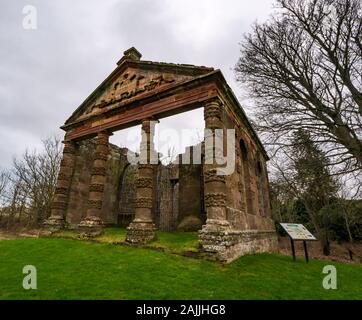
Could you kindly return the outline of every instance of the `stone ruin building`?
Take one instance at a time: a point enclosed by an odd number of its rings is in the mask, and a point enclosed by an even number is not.
[[[271,213],[268,178],[266,164],[268,156],[239,103],[220,71],[212,68],[181,64],[164,63],[141,60],[141,54],[133,47],[126,51],[115,69],[75,111],[62,127],[65,132],[63,155],[50,217],[45,224],[51,232],[66,228],[77,228],[82,235],[90,237],[101,233],[104,225],[127,226],[127,242],[131,244],[142,244],[154,240],[156,229],[172,231],[198,231],[200,249],[206,257],[226,262],[248,253],[275,251],[277,244],[275,228]],[[156,152],[153,148],[153,123],[159,119],[198,108],[204,109],[205,128],[214,133],[216,129],[235,129],[235,170],[230,175],[218,175],[216,169],[219,165],[214,161],[206,162],[204,145],[201,164],[183,164],[181,154],[179,164],[164,165],[159,162],[151,163],[150,158]],[[113,132],[140,124],[143,131],[141,149],[149,155],[144,163],[132,164],[127,161],[127,148],[120,148],[109,143],[109,138]],[[192,148],[187,148],[186,153],[192,154]],[[215,156],[218,151],[214,148]]]

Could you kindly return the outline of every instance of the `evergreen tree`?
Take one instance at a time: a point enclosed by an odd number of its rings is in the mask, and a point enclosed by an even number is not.
[[[329,255],[330,251],[329,247],[328,224],[328,214],[321,209],[329,205],[330,199],[336,196],[338,187],[335,181],[332,177],[328,169],[328,159],[324,151],[317,147],[311,138],[309,133],[302,129],[298,129],[294,134],[292,152],[293,150],[293,156],[292,164],[294,168],[295,175],[293,180],[311,220],[317,234],[322,243],[324,255]]]

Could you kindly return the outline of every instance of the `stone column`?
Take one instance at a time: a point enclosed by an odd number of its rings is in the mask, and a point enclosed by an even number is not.
[[[224,175],[218,175],[216,169],[219,165],[216,162],[217,157],[222,154],[223,150],[217,150],[214,142],[213,148],[209,149],[205,148],[205,163],[203,167],[204,185],[204,200],[207,217],[206,223],[199,232],[199,241],[204,252],[214,259],[225,261],[229,260],[228,254],[230,254],[227,249],[238,242],[238,233],[232,230],[229,223],[226,219],[226,187]],[[212,131],[205,131],[205,140],[208,139],[208,136],[214,139],[216,134],[215,129],[224,129],[224,125],[222,122],[222,107],[221,102],[217,100],[213,100],[205,105],[204,110],[205,128]],[[213,159],[212,163],[207,163],[207,159]],[[224,132],[224,140],[226,136],[226,132]],[[227,145],[224,142],[224,147]],[[236,146],[230,146],[234,148]]]
[[[66,214],[69,198],[69,190],[71,185],[71,181],[74,169],[75,163],[75,144],[71,141],[64,141],[63,157],[60,166],[56,187],[51,210],[51,215],[44,223],[45,226],[49,231],[54,232],[64,228],[65,226],[65,220]]]
[[[92,171],[91,176],[91,180],[89,188],[88,208],[84,220],[79,223],[79,231],[82,236],[89,237],[98,235],[102,233],[103,223],[101,216],[102,210],[104,186],[106,179],[106,167],[109,150],[109,139],[110,133],[103,131],[98,133],[96,144],[96,148]]]
[[[136,183],[135,217],[133,221],[127,229],[126,241],[133,244],[137,244],[146,243],[153,240],[155,237],[155,232],[156,228],[153,222],[152,216],[153,198],[154,193],[153,190],[153,175],[155,167],[157,163],[155,156],[155,152],[153,144],[153,138],[155,122],[150,119],[146,119],[142,121],[142,138],[140,150],[140,163],[138,166],[138,177]]]

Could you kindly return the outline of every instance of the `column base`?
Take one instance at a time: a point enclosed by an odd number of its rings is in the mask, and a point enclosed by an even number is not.
[[[155,239],[156,237],[156,228],[153,222],[151,221],[138,220],[134,220],[134,221],[130,223],[129,227],[127,227],[127,231],[126,242],[130,243],[131,244],[144,244],[149,242]]]
[[[199,232],[199,242],[203,253],[205,257],[211,260],[216,260],[224,262],[229,262],[233,260],[235,255],[230,249],[237,244],[240,240],[240,236],[241,232],[232,229],[229,223],[225,220],[220,220],[208,219],[206,224],[202,228]]]
[[[79,231],[81,237],[90,238],[96,236],[97,236],[103,233],[103,222],[99,217],[91,216],[92,217],[87,217],[82,221],[80,223],[78,227],[78,231]]]
[[[217,260],[223,262],[228,263],[244,255],[249,254],[265,252],[276,252],[278,245],[277,238],[275,230],[233,230],[227,221],[213,220],[208,219],[207,222],[199,232],[199,241],[204,257],[211,260]]]
[[[64,218],[60,216],[50,216],[43,224],[47,230],[51,232],[51,233],[59,231],[65,228],[65,223],[66,225]]]

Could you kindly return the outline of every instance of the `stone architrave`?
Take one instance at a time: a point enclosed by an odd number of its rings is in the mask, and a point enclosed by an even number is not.
[[[102,214],[102,209],[104,189],[106,178],[106,168],[109,149],[109,139],[110,133],[103,131],[98,133],[97,137],[95,154],[91,176],[91,180],[89,188],[88,208],[86,213],[86,217],[79,223],[79,231],[82,236],[87,237],[95,236],[101,234],[103,229],[103,222],[101,218]]]
[[[64,144],[63,155],[60,166],[55,192],[51,209],[51,215],[44,223],[45,226],[49,231],[54,232],[58,231],[64,228],[66,223],[65,220],[66,212],[68,204],[69,196],[69,190],[71,185],[71,181],[75,165],[75,144],[71,141],[65,141]]]
[[[140,152],[140,163],[138,166],[138,178],[136,182],[135,218],[127,229],[126,242],[133,244],[140,244],[152,241],[155,237],[155,232],[156,228],[152,218],[153,198],[153,182],[154,168],[157,164],[153,163],[155,153],[153,145],[153,140],[154,126],[155,122],[150,119],[146,119],[142,121],[142,138]]]

